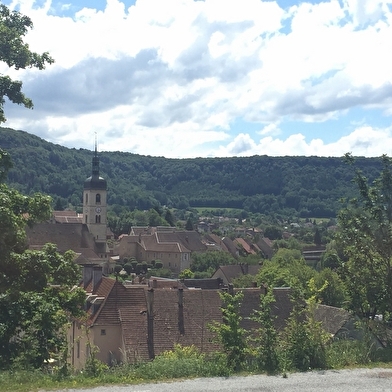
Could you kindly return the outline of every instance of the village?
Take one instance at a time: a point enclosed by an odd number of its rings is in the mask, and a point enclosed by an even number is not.
[[[54,243],[61,254],[71,249],[75,254],[75,262],[80,266],[83,278],[80,285],[86,292],[86,319],[72,319],[68,330],[69,360],[74,369],[83,369],[94,351],[94,357],[110,366],[122,363],[135,363],[152,359],[167,350],[171,350],[178,344],[197,347],[202,353],[210,353],[217,350],[217,344],[210,327],[213,322],[222,323],[222,300],[218,292],[225,291],[233,294],[240,290],[233,287],[232,280],[242,275],[256,275],[262,264],[255,265],[241,264],[219,266],[210,278],[200,279],[179,279],[181,272],[190,268],[193,254],[198,253],[224,251],[237,258],[240,251],[258,255],[262,258],[269,259],[273,252],[271,240],[258,235],[257,243],[239,237],[233,240],[227,237],[222,238],[208,231],[205,223],[201,221],[197,230],[181,230],[171,227],[132,227],[129,234],[120,236],[116,242],[107,226],[107,182],[99,174],[99,158],[96,147],[92,161],[92,175],[84,181],[83,204],[83,214],[78,214],[74,211],[54,211],[50,221],[35,225],[27,230],[28,245],[30,249],[40,250],[46,243]],[[328,333],[334,336],[355,334],[355,318],[345,310],[319,304],[315,315]],[[138,264],[150,265],[156,263],[171,271],[171,278],[151,277],[147,279],[140,274],[132,274],[132,279],[118,279],[118,274],[125,271],[116,271],[117,265],[125,260],[132,260]],[[293,307],[289,287],[272,288],[275,301],[272,310],[275,327],[279,330],[283,329]],[[268,287],[254,285],[250,288],[241,289],[244,295],[240,310],[243,327],[250,330],[256,326],[250,319],[252,312],[259,307],[260,295],[266,294]],[[319,257],[318,251],[310,253],[310,258]],[[249,238],[254,235],[254,229],[247,232]]]

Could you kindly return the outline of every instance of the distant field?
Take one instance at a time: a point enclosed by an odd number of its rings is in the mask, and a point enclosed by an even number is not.
[[[231,208],[225,208],[207,207],[191,207],[192,209],[197,210],[198,214],[200,214],[207,211],[207,212],[224,211],[230,212],[235,211],[241,212],[242,211],[241,209]]]

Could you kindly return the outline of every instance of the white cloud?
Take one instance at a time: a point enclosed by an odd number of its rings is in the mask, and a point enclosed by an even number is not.
[[[349,134],[332,143],[326,143],[319,139],[313,139],[308,142],[302,133],[294,134],[284,139],[275,138],[271,136],[264,137],[257,142],[252,139],[249,134],[240,134],[234,140],[226,146],[220,146],[218,156],[235,156],[239,155],[244,156],[260,155],[281,156],[309,156],[313,155],[322,156],[332,156],[339,157],[350,151],[354,156],[363,156],[367,157],[378,156],[385,154],[390,154],[389,147],[392,143],[392,127],[383,129],[376,129],[366,125],[362,125]]]
[[[99,132],[102,148],[132,151],[136,153],[177,157],[251,154],[288,155],[328,155],[344,147],[341,156],[351,146],[364,153],[377,155],[382,145],[365,137],[366,132],[383,140],[390,137],[371,124],[343,138],[336,133],[336,144],[325,144],[322,140],[299,134],[278,140],[281,125],[288,120],[311,122],[338,121],[341,116],[348,116],[353,108],[381,109],[387,115],[392,115],[392,57],[389,50],[392,33],[392,13],[386,0],[331,0],[316,4],[302,3],[285,10],[276,2],[253,0],[230,2],[219,0],[194,1],[190,0],[140,0],[127,9],[120,0],[108,0],[105,10],[96,10],[92,1],[70,18],[51,14],[52,1],[48,0],[40,7],[35,6],[33,0],[13,0],[12,5],[33,18],[35,29],[27,36],[32,50],[40,52],[48,50],[57,62],[44,71],[31,70],[12,72],[12,76],[23,79],[26,93],[35,103],[34,112],[7,106],[8,126],[35,133],[58,143],[78,147],[90,147],[92,134]],[[239,135],[231,135],[230,124],[239,118],[260,123],[260,142],[244,128]],[[72,4],[64,4],[69,11]],[[360,138],[363,144],[354,144]],[[228,144],[219,148],[222,141]],[[2,66],[0,72],[7,72]]]

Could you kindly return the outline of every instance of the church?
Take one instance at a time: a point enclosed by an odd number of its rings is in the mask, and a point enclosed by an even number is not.
[[[92,160],[92,175],[85,180],[83,190],[83,214],[78,214],[74,211],[54,211],[50,221],[37,224],[30,228],[26,228],[27,239],[29,249],[40,249],[47,243],[51,243],[56,244],[58,250],[61,254],[68,250],[73,250],[76,254],[76,258],[75,262],[81,265],[90,264],[97,264],[102,266],[105,273],[110,272],[110,257],[112,253],[107,244],[107,239],[111,237],[107,227],[107,181],[99,175],[99,160],[97,148],[97,143],[95,143],[95,149]]]

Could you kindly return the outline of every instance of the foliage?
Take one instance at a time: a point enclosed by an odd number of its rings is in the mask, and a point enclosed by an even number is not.
[[[338,158],[306,157],[272,157],[264,156],[225,158],[170,159],[115,152],[100,152],[101,174],[108,182],[108,204],[114,216],[118,216],[139,210],[140,214],[133,213],[133,225],[148,226],[148,211],[155,206],[167,206],[175,218],[183,220],[185,225],[190,207],[200,207],[200,212],[207,208],[227,214],[232,211],[233,217],[247,219],[246,223],[260,225],[260,215],[270,220],[269,226],[282,227],[282,222],[288,218],[302,218],[334,217],[342,206],[339,202],[340,198],[353,196],[356,188],[350,181],[352,174],[350,169]],[[83,182],[91,171],[91,152],[83,149],[70,149],[50,143],[28,133],[0,127],[0,147],[5,148],[13,156],[14,166],[9,175],[9,185],[26,194],[36,191],[51,195],[55,201],[60,196],[63,205],[71,205],[76,208],[80,207]],[[379,160],[372,158],[358,158],[357,163],[369,179],[375,179],[380,168]],[[250,214],[258,215],[250,220]],[[161,217],[167,218],[164,211]],[[294,204],[293,197],[297,200]]]
[[[254,310],[250,319],[258,323],[259,327],[254,331],[252,333],[249,339],[250,340],[251,354],[255,359],[259,370],[266,371],[269,373],[273,373],[279,371],[278,334],[274,325],[274,318],[271,311],[271,305],[275,300],[271,289],[268,293],[260,295],[260,309]]]
[[[177,378],[187,378],[199,376],[204,377],[218,376],[227,375],[227,371],[223,358],[216,355],[212,359],[208,356],[199,352],[195,346],[183,346],[176,344],[173,350],[166,351],[156,357],[154,361],[143,364],[136,368],[136,375],[143,379],[149,380]]]
[[[36,222],[47,218],[50,214],[50,198],[39,194],[27,197],[1,183],[0,184],[0,343],[1,358],[0,368],[5,368],[18,366],[23,368],[32,367],[37,368],[54,356],[59,358],[65,347],[65,336],[63,328],[67,321],[68,315],[80,316],[80,310],[85,298],[85,293],[79,289],[70,290],[79,281],[79,268],[74,262],[74,253],[70,252],[60,255],[56,250],[56,245],[46,244],[41,251],[26,250],[26,241],[25,228],[27,224],[32,225]],[[4,167],[1,159],[0,167]]]
[[[211,330],[216,333],[217,341],[222,345],[223,351],[227,357],[227,364],[228,368],[237,371],[243,367],[247,349],[245,336],[246,332],[240,325],[242,318],[239,313],[240,306],[243,299],[243,292],[238,292],[235,294],[231,294],[227,292],[219,292],[223,304],[222,308],[223,319],[223,323],[215,323],[210,326]]]
[[[349,205],[341,210],[338,217],[339,223],[339,230],[337,234],[337,244],[343,251],[345,259],[339,271],[345,282],[348,291],[350,307],[359,315],[365,318],[373,318],[378,314],[385,315],[392,312],[392,178],[392,160],[386,156],[381,157],[382,169],[377,179],[370,186],[367,178],[357,168],[354,180],[358,188],[358,197],[350,200]],[[352,163],[352,157],[347,154],[347,159]]]
[[[313,279],[315,287],[318,291],[317,290],[316,300],[320,303],[326,305],[337,307],[346,307],[348,298],[347,297],[347,292],[346,287],[344,283],[340,277],[337,272],[333,271],[329,268],[325,268],[317,274],[315,276]]]
[[[210,277],[220,265],[228,265],[237,263],[236,259],[227,252],[221,251],[210,251],[212,252],[198,253],[194,253],[192,256],[191,271],[196,272],[209,272]]]
[[[255,275],[245,274],[243,275],[242,275],[237,278],[232,279],[232,283],[234,287],[239,288],[247,288],[254,287],[255,281]]]
[[[194,277],[194,273],[189,269],[183,269],[185,270],[181,271],[178,277],[180,279],[193,279]]]
[[[288,320],[280,341],[280,347],[282,356],[281,361],[284,370],[293,369],[304,371],[317,368],[327,368],[325,347],[329,337],[322,329],[320,322],[316,322],[314,318],[314,308],[317,303],[311,298],[306,307],[304,302],[300,300],[300,297],[296,292],[293,296],[293,310]]]
[[[50,64],[54,62],[47,52],[40,54],[30,51],[29,45],[22,40],[29,30],[33,28],[33,24],[30,18],[16,11],[11,11],[4,5],[0,4],[0,61],[5,63],[7,66],[16,70],[28,68],[36,68],[40,70],[44,69],[46,64]],[[21,104],[28,108],[33,108],[33,102],[22,93],[22,82],[13,80],[8,76],[0,75],[0,123],[6,121],[3,108],[6,96],[12,103]]]
[[[271,260],[265,260],[257,276],[257,280],[258,284],[266,284],[270,287],[291,287],[296,288],[302,292],[307,297],[309,296],[308,281],[315,276],[316,271],[307,265],[304,260],[300,251],[281,248],[274,255]]]

